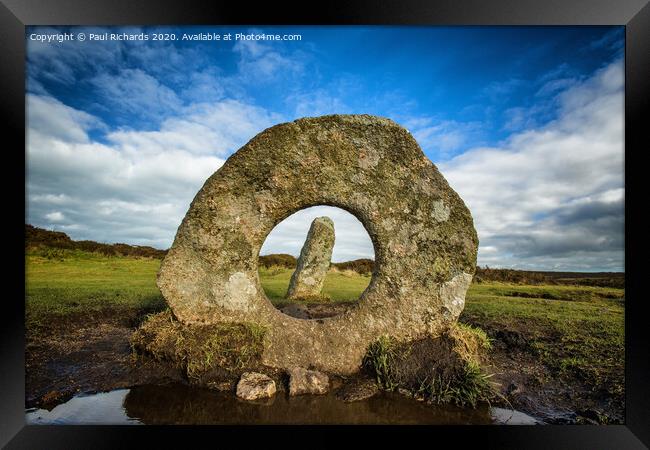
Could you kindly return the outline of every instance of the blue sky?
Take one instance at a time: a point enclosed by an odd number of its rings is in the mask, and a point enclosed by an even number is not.
[[[64,231],[74,238],[168,247],[193,195],[226,158],[267,126],[301,117],[335,113],[363,113],[389,117],[409,129],[429,157],[471,208],[480,240],[479,265],[554,270],[623,270],[623,27],[258,27],[186,27],[144,28],[32,27],[27,29],[28,223]],[[254,33],[302,35],[300,41],[100,41],[38,42],[29,36],[62,33],[174,33],[180,38],[185,33]],[[340,213],[334,259],[371,256],[372,248],[356,220]],[[312,217],[327,210],[314,210],[292,218],[294,225],[277,227],[262,252],[283,251],[297,254]]]

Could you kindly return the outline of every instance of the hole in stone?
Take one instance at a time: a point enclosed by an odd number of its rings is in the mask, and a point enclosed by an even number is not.
[[[302,319],[321,319],[338,315],[355,305],[371,281],[374,264],[374,249],[371,239],[363,225],[354,215],[340,208],[320,205],[301,210],[291,215],[274,227],[267,237],[260,251],[258,268],[260,281],[267,297],[275,307],[285,314]]]

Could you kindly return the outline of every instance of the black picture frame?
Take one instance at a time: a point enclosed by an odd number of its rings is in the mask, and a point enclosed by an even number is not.
[[[471,443],[490,448],[516,448],[633,449],[650,447],[650,348],[644,311],[643,281],[645,238],[633,224],[643,218],[640,172],[644,153],[650,149],[644,118],[650,111],[650,6],[647,0],[568,0],[472,0],[332,1],[298,7],[269,2],[258,3],[234,2],[103,0],[0,0],[0,78],[2,82],[1,122],[4,129],[4,187],[10,207],[4,238],[11,255],[4,261],[17,272],[15,276],[5,275],[5,283],[10,285],[9,295],[5,295],[0,316],[0,444],[9,448],[121,448],[133,445],[140,440],[153,446],[156,439],[162,447],[184,445],[195,439],[206,439],[215,446],[226,445],[226,437],[247,442],[254,436],[263,436],[268,442],[310,445],[340,442],[335,431],[361,431],[383,440],[387,433],[398,433],[400,438],[423,438],[426,442],[443,444],[445,438],[454,440],[454,446]],[[626,413],[624,425],[424,427],[204,427],[30,426],[25,425],[24,392],[24,301],[24,247],[24,234],[25,198],[18,186],[24,186],[25,158],[19,149],[25,145],[25,25],[124,25],[237,24],[374,24],[415,25],[626,25],[625,74],[625,191],[626,343]]]

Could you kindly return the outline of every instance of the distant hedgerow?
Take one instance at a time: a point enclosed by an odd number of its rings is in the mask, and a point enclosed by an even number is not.
[[[65,233],[35,227],[29,224],[25,224],[25,245],[26,249],[43,247],[57,249],[79,250],[89,252],[102,254],[108,256],[127,256],[144,257],[162,259],[166,254],[168,250],[161,250],[146,246],[137,246],[120,243],[112,244],[106,244],[88,240],[80,241],[74,241]]]

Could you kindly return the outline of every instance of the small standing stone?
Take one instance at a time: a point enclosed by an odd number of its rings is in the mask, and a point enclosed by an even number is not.
[[[332,220],[328,217],[320,217],[315,219],[312,223],[297,263],[297,267],[292,276],[287,293],[287,298],[298,300],[302,298],[316,297],[320,296],[326,275],[329,268],[335,239],[334,224]]]
[[[272,397],[276,392],[276,386],[274,381],[266,375],[260,373],[250,372],[245,372],[241,377],[237,385],[236,392],[237,397],[247,400],[255,400]]]
[[[324,394],[328,392],[329,388],[329,379],[327,375],[321,372],[299,368],[294,368],[289,371],[290,380],[289,383],[289,392],[290,396],[305,394]]]

